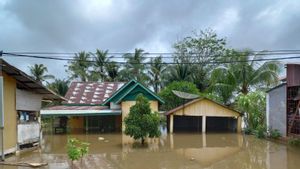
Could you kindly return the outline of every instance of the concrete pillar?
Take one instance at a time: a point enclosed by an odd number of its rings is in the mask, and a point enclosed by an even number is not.
[[[237,119],[237,131],[239,134],[242,130],[242,126],[241,125],[242,121],[242,117],[240,115]]]
[[[207,146],[206,139],[206,134],[204,133],[202,133],[202,139],[203,147],[206,147]]]
[[[202,133],[205,133],[206,131],[206,116],[202,116]]]
[[[172,113],[170,116],[169,127],[170,133],[173,133],[173,126],[174,120],[174,116]]]

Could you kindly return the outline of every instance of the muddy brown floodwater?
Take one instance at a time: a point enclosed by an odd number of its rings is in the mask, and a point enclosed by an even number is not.
[[[300,169],[300,149],[287,146],[263,140],[257,139],[252,136],[245,136],[238,134],[215,134],[211,133],[202,135],[198,133],[178,133],[171,135],[166,134],[162,135],[160,139],[151,139],[147,140],[148,144],[144,146],[133,142],[129,137],[120,134],[87,134],[65,135],[44,135],[41,149],[15,156],[9,157],[6,161],[49,162],[48,166],[43,168],[58,169],[69,168],[65,148],[66,142],[68,137],[75,137],[79,139],[90,143],[90,150],[89,155],[79,164],[85,168],[104,168],[137,169],[183,169],[187,168],[236,169]],[[4,166],[0,166],[0,168],[6,169],[21,168],[23,167]],[[98,139],[102,137],[105,139]]]

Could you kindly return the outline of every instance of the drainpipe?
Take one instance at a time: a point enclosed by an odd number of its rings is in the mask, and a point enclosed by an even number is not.
[[[3,66],[1,62],[0,65],[0,126],[1,134],[0,132],[1,136],[1,158],[3,162],[5,158],[4,151],[4,136],[3,132],[4,128],[4,105],[3,88],[3,81],[2,70],[2,66]],[[0,59],[2,55],[2,51],[0,51]]]

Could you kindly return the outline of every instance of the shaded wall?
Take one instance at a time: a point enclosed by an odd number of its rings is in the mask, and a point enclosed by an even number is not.
[[[4,84],[4,133],[4,145],[5,153],[9,153],[14,151],[16,150],[17,140],[17,120],[16,101],[16,80],[13,78],[4,73],[3,72]]]
[[[286,136],[287,128],[286,109],[287,96],[286,95],[286,85],[282,85],[278,87],[271,90],[267,93],[267,109],[266,107],[267,114],[267,127],[270,128],[279,130],[282,136]]]

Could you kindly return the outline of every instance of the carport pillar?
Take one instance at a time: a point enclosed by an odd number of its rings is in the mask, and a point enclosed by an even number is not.
[[[202,116],[202,133],[206,133],[206,116]]]
[[[170,133],[173,133],[173,127],[174,119],[174,115],[172,114],[171,113],[170,118],[169,127]]]
[[[240,115],[237,119],[237,131],[239,134],[242,130],[241,127],[242,129],[242,124],[241,126],[242,121],[242,117]]]

